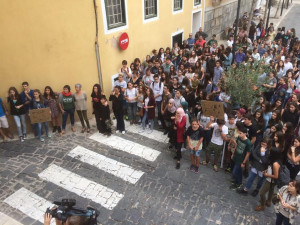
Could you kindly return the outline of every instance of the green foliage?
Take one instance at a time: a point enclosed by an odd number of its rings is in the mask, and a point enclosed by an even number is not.
[[[252,66],[249,62],[245,65],[241,64],[236,68],[231,67],[225,74],[225,78],[223,82],[221,82],[221,87],[225,89],[227,94],[230,96],[230,104],[237,104],[247,106],[249,106],[258,99],[260,95],[265,89],[261,86],[261,80],[259,80],[259,76],[263,74],[264,72],[268,73],[271,68],[267,67],[259,62],[254,62]]]

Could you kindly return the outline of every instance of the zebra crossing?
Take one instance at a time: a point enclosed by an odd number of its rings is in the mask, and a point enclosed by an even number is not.
[[[54,163],[38,174],[38,179],[51,183],[67,191],[75,194],[83,198],[91,200],[108,210],[113,210],[124,197],[125,193],[121,193],[94,181],[88,179]],[[96,169],[102,171],[118,178],[118,182],[124,182],[134,185],[139,181],[144,174],[144,172],[134,168],[124,163],[111,158],[102,154],[101,151],[94,151],[79,145],[70,151],[67,155],[80,163],[84,163],[89,165]],[[54,206],[53,204],[42,196],[38,196],[33,192],[22,187],[4,200],[5,203],[25,214],[27,216],[42,223],[45,210]],[[89,136],[89,139],[96,142],[114,149],[121,152],[132,155],[138,158],[142,159],[142,163],[153,162],[157,159],[161,152],[156,149],[151,148],[115,135],[108,137],[98,133]],[[166,144],[165,136],[159,131],[154,131],[151,136],[146,137]],[[138,126],[128,126],[127,132],[138,133]]]

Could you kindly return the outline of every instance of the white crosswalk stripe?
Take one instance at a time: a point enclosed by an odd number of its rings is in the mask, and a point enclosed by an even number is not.
[[[145,159],[149,161],[155,161],[158,156],[159,156],[160,152],[156,150],[131,141],[125,139],[114,135],[107,137],[99,133],[96,133],[89,137],[98,142],[109,146],[118,150],[126,152],[140,157]]]
[[[0,212],[0,225],[22,225],[24,224],[20,223],[12,218],[3,213]]]
[[[127,121],[125,121],[125,125],[126,131],[128,131],[132,133],[137,133],[142,136],[144,136],[150,139],[152,139],[160,142],[167,143],[169,142],[169,138],[165,135],[163,135],[163,132],[156,130],[152,130],[154,131],[150,134],[146,133],[148,132],[139,133],[137,132],[142,128],[138,125],[129,125],[131,124]]]
[[[78,146],[72,150],[68,155],[90,165],[94,166],[99,169],[111,174],[122,179],[131,183],[134,184],[143,176],[144,172],[137,170],[136,170],[131,167],[127,165],[97,153],[89,150],[81,146]]]
[[[24,188],[22,188],[17,191],[3,201],[12,207],[17,209],[33,219],[36,220],[41,221],[39,222],[44,223],[44,216],[45,212],[48,207],[53,208],[54,204],[39,196]],[[53,220],[52,219],[51,225],[55,225],[55,221]]]
[[[73,192],[82,197],[90,199],[95,202],[110,210],[114,208],[123,197],[123,195],[113,190],[95,182],[87,179],[67,170],[56,165],[52,164],[52,165],[38,175],[42,179],[55,184],[71,192]]]

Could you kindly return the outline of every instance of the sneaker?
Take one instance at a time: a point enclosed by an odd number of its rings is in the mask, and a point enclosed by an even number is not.
[[[127,120],[130,118],[126,115],[125,118]]]
[[[214,164],[213,169],[215,172],[218,172],[218,168],[216,164],[215,166]]]
[[[142,129],[138,131],[138,133],[142,133],[146,130]]]
[[[197,174],[199,172],[199,168],[198,167],[194,167],[194,172]]]
[[[201,164],[203,165],[207,165],[209,163],[205,161],[202,161]]]
[[[24,142],[24,139],[21,135],[20,137],[20,141],[23,142]]]
[[[180,169],[180,163],[177,163],[175,168],[178,169]]]
[[[247,192],[244,188],[241,188],[236,190],[239,194],[243,194],[247,195],[248,194],[248,190]]]
[[[42,142],[44,142],[44,138],[41,137],[40,140]]]
[[[242,186],[243,185],[232,184],[230,187],[230,189],[236,191],[236,190],[241,188]]]
[[[162,124],[160,120],[158,120],[158,125],[161,126]]]
[[[51,138],[51,134],[47,134],[47,137],[50,138]]]
[[[256,197],[258,195],[259,191],[260,190],[255,189],[251,194],[251,196]]]
[[[23,140],[26,140],[27,138],[27,134],[23,134]]]
[[[150,134],[154,131],[150,129],[150,131],[149,129],[147,133]]]
[[[232,171],[230,167],[226,169],[225,172],[231,173]]]
[[[194,172],[194,166],[192,164],[190,167],[190,171]]]
[[[183,152],[187,150],[186,148],[181,148],[181,152]]]
[[[149,124],[147,124],[146,127],[146,129],[149,129]]]
[[[76,132],[76,128],[72,126],[71,128],[72,132]]]
[[[255,211],[263,211],[265,208],[265,206],[262,206],[260,205],[255,207]]]
[[[119,130],[116,130],[117,135],[119,132]]]
[[[125,134],[125,131],[122,131],[122,134]]]
[[[168,132],[166,129],[163,134],[166,135]]]

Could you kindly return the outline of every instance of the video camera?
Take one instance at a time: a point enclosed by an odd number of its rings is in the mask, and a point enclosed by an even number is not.
[[[46,213],[48,213],[53,216],[52,217],[57,219],[65,223],[69,217],[73,216],[77,216],[88,217],[89,219],[89,225],[97,225],[97,218],[100,214],[99,211],[91,207],[87,207],[87,209],[85,210],[72,207],[76,205],[76,200],[74,199],[62,199],[62,201],[55,201],[52,203],[58,206],[58,207],[50,209],[51,208],[47,208]]]

